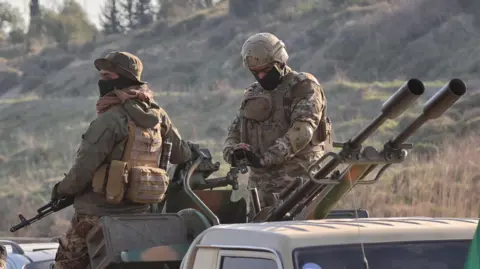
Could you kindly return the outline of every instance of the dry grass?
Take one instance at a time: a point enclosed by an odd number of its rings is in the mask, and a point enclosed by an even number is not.
[[[368,185],[358,186],[346,196],[339,206],[343,208],[353,208],[355,204],[370,211],[372,216],[421,216],[444,217],[480,217],[480,206],[478,197],[480,193],[480,165],[478,161],[480,157],[480,137],[473,135],[457,142],[445,141],[440,155],[428,161],[424,161],[428,156],[413,156],[401,171],[389,178],[385,178],[374,185]]]
[[[438,156],[413,155],[407,163],[400,165],[384,176],[381,181],[373,185],[364,185],[355,187],[336,208],[349,208],[360,207],[368,210],[372,217],[407,216],[460,217],[480,217],[480,205],[477,200],[480,192],[480,166],[476,160],[480,159],[479,138],[473,135],[457,142],[445,141]],[[48,202],[45,198],[49,195],[47,186],[60,178],[53,178],[40,182],[30,179],[28,185],[21,184],[10,178],[7,185],[16,193],[4,193],[0,199],[7,203],[1,208],[0,213],[4,216],[1,225],[4,232],[0,232],[7,235],[6,229],[17,222],[16,214],[21,211],[27,217],[33,216],[39,205]],[[56,236],[65,232],[68,225],[68,220],[73,212],[72,207],[44,219],[18,232],[18,236]],[[215,153],[215,159],[218,161],[219,155]]]
[[[302,9],[303,13],[284,20],[267,16],[250,20],[239,20],[225,14],[226,2],[217,7],[170,26],[154,27],[137,35],[110,37],[95,44],[95,50],[79,50],[76,54],[62,52],[55,48],[46,49],[36,56],[8,61],[12,66],[24,74],[19,85],[1,84],[6,89],[33,90],[36,95],[7,97],[0,100],[0,182],[7,187],[0,191],[1,214],[0,233],[16,223],[18,211],[32,217],[38,207],[46,202],[52,185],[71,165],[81,133],[94,117],[94,100],[88,97],[96,94],[97,73],[92,69],[92,60],[112,49],[130,50],[144,60],[145,68],[144,78],[155,86],[156,98],[171,116],[184,138],[198,142],[199,140],[220,142],[209,145],[215,160],[222,162],[222,169],[215,177],[225,172],[220,152],[226,128],[233,118],[241,98],[241,89],[254,80],[242,66],[238,54],[242,44],[249,35],[259,31],[270,31],[282,38],[290,49],[290,65],[296,69],[313,73],[325,84],[337,140],[345,140],[377,114],[381,105],[406,78],[417,77],[426,82],[428,97],[454,75],[466,80],[478,73],[477,61],[479,28],[471,14],[457,2],[447,0],[387,1],[369,6],[344,8],[328,13],[317,8],[321,0],[297,1],[308,2]],[[477,164],[480,155],[477,138],[472,136],[460,142],[447,141],[441,157],[417,156],[407,164],[395,166],[396,175],[385,178],[375,185],[357,187],[338,206],[352,208],[355,194],[357,205],[367,209],[375,216],[423,215],[430,216],[478,216],[479,170]],[[419,141],[417,148],[440,148],[430,145],[442,138],[463,135],[468,131],[478,132],[480,115],[475,108],[480,95],[472,93],[478,88],[468,81],[469,94],[441,119],[420,130],[412,140]],[[45,219],[22,231],[18,235],[52,236],[64,233],[72,208]],[[403,119],[388,122],[372,140],[383,142],[392,136],[394,130],[405,125]],[[410,118],[421,109],[420,103],[407,112]]]

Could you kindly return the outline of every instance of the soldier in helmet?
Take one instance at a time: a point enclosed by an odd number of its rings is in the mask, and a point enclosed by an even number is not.
[[[226,162],[234,165],[233,152],[242,148],[246,154],[250,168],[249,187],[255,187],[259,190],[261,206],[272,206],[275,201],[274,197],[296,177],[308,178],[307,168],[324,154],[325,144],[330,135],[331,125],[325,113],[326,107],[326,99],[322,86],[312,74],[293,71],[287,64],[288,56],[284,43],[271,33],[257,33],[246,40],[241,51],[244,66],[250,70],[256,81],[247,87],[244,92],[244,98],[240,106],[239,112],[228,129],[228,134],[224,145],[223,156]]]
[[[56,200],[67,197],[74,197],[74,206],[75,212],[69,228],[64,236],[60,238],[55,260],[55,268],[82,269],[89,268],[89,259],[87,251],[86,237],[90,230],[99,223],[101,217],[107,215],[148,212],[150,205],[163,199],[168,183],[168,175],[158,164],[163,146],[163,141],[168,140],[172,143],[171,163],[177,164],[187,162],[192,156],[190,143],[183,140],[167,114],[154,100],[153,94],[145,81],[141,80],[143,65],[140,59],[131,53],[114,51],[109,53],[105,58],[95,59],[94,64],[99,72],[98,90],[99,98],[96,105],[97,116],[83,135],[73,166],[63,179],[55,185],[52,191],[51,199]]]

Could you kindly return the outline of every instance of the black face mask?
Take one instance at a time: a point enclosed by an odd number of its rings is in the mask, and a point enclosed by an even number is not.
[[[102,97],[115,89],[115,88],[120,89],[129,87],[137,84],[139,84],[125,77],[121,76],[116,79],[110,80],[99,80],[98,83],[100,97]]]
[[[281,77],[282,79],[282,74],[276,65],[261,79],[254,74],[254,75],[256,79],[263,88],[268,91],[273,91],[280,83]]]
[[[100,80],[99,79],[98,84],[99,89],[100,97],[102,97],[113,90],[115,86],[115,81],[113,80]]]

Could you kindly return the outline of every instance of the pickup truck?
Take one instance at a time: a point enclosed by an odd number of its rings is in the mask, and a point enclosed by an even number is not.
[[[239,224],[213,226],[199,235],[191,245],[183,259],[181,269],[226,269],[249,268],[278,269],[343,269],[382,268],[463,269],[470,244],[478,224],[478,219],[456,218],[436,218],[406,217],[400,218],[333,219],[321,220]],[[364,260],[368,262],[369,267],[365,267]]]
[[[144,220],[141,226],[120,224],[121,219],[109,218],[103,220],[103,240],[99,240],[99,233],[89,239],[89,252],[92,269],[107,268],[139,268],[224,269],[251,268],[276,269],[362,269],[366,268],[385,269],[407,268],[438,269],[462,269],[479,220],[471,218],[433,218],[427,217],[375,218],[351,218],[231,224],[210,225],[191,240],[181,240],[183,227],[163,228],[162,221],[171,225],[174,220],[168,213],[152,221],[152,227]],[[137,237],[125,238],[118,237],[121,225]],[[155,234],[153,223],[157,222],[161,231]],[[131,225],[133,218],[125,219]],[[146,238],[147,234],[151,234],[149,242]],[[163,233],[162,239],[155,240]],[[182,226],[179,221],[177,226]]]

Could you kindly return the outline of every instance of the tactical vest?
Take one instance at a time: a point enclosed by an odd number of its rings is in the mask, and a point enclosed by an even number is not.
[[[305,80],[311,80],[320,85],[313,75],[306,73],[302,73],[291,71],[283,78],[281,83],[277,87],[275,91],[270,92],[263,89],[258,83],[254,83],[244,91],[244,99],[241,104],[240,113],[243,119],[241,129],[241,142],[251,145],[256,153],[261,154],[267,151],[269,147],[273,145],[277,139],[281,137],[287,132],[291,125],[290,121],[292,100],[292,94],[297,84]],[[319,145],[328,140],[331,144],[331,122],[330,118],[326,116],[326,99],[322,88],[321,93],[323,97],[325,105],[322,111],[322,118],[309,145],[315,146]]]
[[[134,203],[147,204],[157,203],[163,200],[169,183],[169,178],[167,172],[163,169],[159,167],[158,161],[162,153],[162,135],[161,128],[162,120],[159,116],[160,121],[154,128],[142,128],[136,125],[128,116],[128,128],[129,134],[126,140],[121,160],[113,160],[108,164],[101,165],[95,174],[92,183],[93,191],[104,195],[108,203],[117,204],[121,202],[125,199]]]

